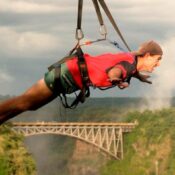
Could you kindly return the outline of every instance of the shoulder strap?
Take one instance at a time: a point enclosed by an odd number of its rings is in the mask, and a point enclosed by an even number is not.
[[[88,71],[86,63],[84,56],[84,54],[81,48],[79,47],[75,50],[78,52],[76,52],[78,59],[78,64],[81,76],[83,86],[79,94],[76,99],[73,103],[77,103],[77,105],[80,101],[82,103],[84,102],[86,98],[90,96],[90,88],[89,90],[90,81],[88,73]]]
[[[90,84],[90,81],[87,68],[86,62],[84,56],[84,54],[81,48],[79,47],[78,46],[77,50],[78,64],[81,75],[83,86],[86,87]]]

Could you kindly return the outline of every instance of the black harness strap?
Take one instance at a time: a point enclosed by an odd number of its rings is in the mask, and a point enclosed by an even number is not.
[[[95,8],[96,12],[100,25],[100,31],[101,35],[104,35],[105,36],[105,40],[106,38],[107,32],[106,27],[104,23],[102,15],[100,9],[99,5],[97,0],[92,0]]]
[[[83,86],[79,94],[77,96],[76,94],[76,99],[73,101],[71,105],[68,105],[66,96],[64,93],[63,96],[65,100],[65,105],[63,102],[64,107],[67,108],[73,109],[80,103],[78,102],[84,103],[85,99],[90,96],[90,88],[89,90],[90,80],[88,74],[88,72],[86,62],[84,56],[84,54],[81,48],[79,46],[76,50],[76,54],[78,58],[78,65],[80,72]]]
[[[98,0],[102,7],[108,17],[114,28],[118,34],[125,45],[130,52],[131,50],[125,40],[120,31],[113,18],[105,2],[103,1],[105,0]]]
[[[82,16],[83,4],[83,0],[79,0],[78,3],[78,9],[77,24],[76,35],[76,39],[79,40],[83,38],[84,37],[83,32],[81,28]]]
[[[98,3],[98,1],[96,0],[92,0],[96,11],[97,15],[100,25],[104,25],[103,19],[101,13]]]
[[[79,46],[76,51],[77,51],[78,60],[78,64],[82,79],[82,82],[84,86],[85,86],[90,83],[89,77],[88,74],[86,62],[84,56],[84,54],[81,48]]]
[[[79,47],[77,48],[78,64],[81,75],[82,81],[83,86],[81,90],[81,100],[79,100],[83,103],[85,100],[85,98],[90,96],[90,92],[89,85],[91,84],[90,81],[87,68],[86,62],[84,56],[84,54],[81,48]]]
[[[79,103],[79,102],[83,103],[84,102],[86,98],[90,96],[90,88],[89,90],[90,80],[88,74],[88,72],[86,62],[84,56],[84,54],[81,48],[79,47],[74,51],[76,51],[75,53],[69,56],[65,57],[61,60],[55,63],[48,68],[50,72],[50,70],[55,69],[55,91],[54,93],[59,96],[64,107],[67,108],[74,109]],[[70,105],[68,104],[66,95],[64,91],[64,86],[63,88],[60,81],[61,65],[61,64],[68,60],[69,60],[75,57],[76,55],[78,59],[78,65],[81,76],[82,84],[82,89],[80,89],[80,91],[78,95],[77,96],[75,92],[76,98]]]
[[[77,29],[81,29],[82,15],[83,4],[83,0],[79,0],[78,3],[78,12],[77,25]]]

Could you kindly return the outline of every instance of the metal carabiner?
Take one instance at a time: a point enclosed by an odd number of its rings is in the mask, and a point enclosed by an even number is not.
[[[76,29],[76,33],[75,37],[78,41],[84,38],[84,35],[82,29]]]
[[[107,34],[107,29],[105,25],[103,24],[104,25],[100,25],[100,34],[104,36],[105,36],[105,39]]]

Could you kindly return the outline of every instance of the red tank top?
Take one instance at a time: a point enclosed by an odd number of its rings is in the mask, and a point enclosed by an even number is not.
[[[107,74],[108,70],[113,67],[115,66],[119,67],[122,71],[122,77],[123,81],[131,72],[129,71],[131,71],[129,67],[132,66],[132,72],[135,72],[136,68],[136,66],[134,66],[134,71],[133,69],[133,65],[135,61],[135,60],[134,56],[130,53],[123,53],[113,54],[110,53],[101,55],[97,56],[91,56],[87,54],[84,54],[85,59],[87,66],[89,77],[91,82],[93,86],[98,87],[108,87],[112,86],[112,85]],[[76,57],[66,62],[68,69],[72,75],[74,80],[79,87],[82,88],[82,84],[80,72],[78,66],[77,59]]]

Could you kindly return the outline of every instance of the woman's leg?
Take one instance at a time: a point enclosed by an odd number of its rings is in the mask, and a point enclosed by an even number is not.
[[[19,96],[12,98],[0,104],[0,124],[4,123],[6,121],[11,118],[12,118],[21,113],[28,110],[35,110],[51,101],[55,98],[56,98],[56,94],[55,96],[52,91],[48,88],[44,80],[45,79],[42,79],[40,80],[30,88],[23,94]]]

